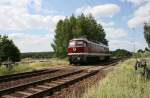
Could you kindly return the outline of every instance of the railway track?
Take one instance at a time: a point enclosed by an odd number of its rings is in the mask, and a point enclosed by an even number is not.
[[[99,72],[98,68],[97,70],[94,70],[86,71],[82,69],[80,70],[76,70],[68,72],[65,73],[57,76],[51,77],[46,79],[42,79],[40,80],[34,81],[30,83],[25,84],[16,86],[9,88],[1,90],[0,91],[0,97],[3,98],[40,98],[44,96],[50,96],[55,92],[60,90],[68,85],[70,85],[90,76],[94,75]],[[100,68],[103,69],[108,68],[108,66],[104,66],[106,67]]]
[[[56,92],[61,90],[61,89],[73,84],[84,79],[94,75],[101,71],[105,70],[111,66],[115,65],[117,63],[115,62],[112,63],[108,65],[110,66],[93,67],[77,68],[70,70],[63,71],[60,73],[56,75],[51,75],[51,77],[44,78],[39,80],[37,80],[30,82],[18,85],[3,89],[0,90],[0,98],[41,98],[45,96],[51,96]],[[54,71],[50,73],[51,74],[53,74]],[[25,77],[28,75],[23,76]],[[16,78],[11,78],[14,79]],[[19,75],[18,77],[20,77]]]
[[[54,72],[59,71],[55,69],[50,70],[46,69],[42,70],[39,70],[31,72],[27,72],[16,74],[8,75],[0,76],[0,83],[10,81],[21,79],[27,77],[37,76],[41,74],[51,73]]]
[[[1,90],[0,91],[0,96],[6,98],[13,98],[13,96],[10,97],[9,95],[8,97],[8,94],[12,94],[15,95],[13,94],[17,93],[17,91],[25,90],[29,90],[29,92],[31,88],[33,90],[31,92],[37,91],[36,90],[39,91],[37,90],[41,91],[42,90],[38,89],[35,90],[35,85],[36,86],[38,87],[38,86],[43,84],[48,83],[51,81],[52,81],[66,77],[74,75],[82,72],[84,70],[73,70],[75,71],[71,71],[65,72],[62,74],[55,76],[45,79],[38,80],[36,81],[32,81],[32,82],[21,85],[19,85],[9,88]],[[31,98],[29,97],[21,96],[23,97],[19,96],[19,98],[21,97],[22,98]],[[16,94],[16,95],[20,95],[21,94]],[[7,96],[2,96],[5,95]],[[14,92],[15,90],[16,92]]]
[[[52,68],[39,70],[28,72],[19,73],[15,74],[7,75],[0,76],[0,83],[11,81],[16,80],[22,79],[28,77],[29,78],[35,76],[37,76],[45,74],[53,73],[60,70],[61,69],[70,68],[72,67],[66,66],[62,66],[60,67]]]

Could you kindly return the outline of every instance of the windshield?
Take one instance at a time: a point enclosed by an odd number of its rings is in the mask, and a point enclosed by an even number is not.
[[[75,47],[73,46],[81,47],[86,46],[86,43],[83,41],[72,41],[69,43],[69,47]]]
[[[75,41],[71,41],[69,44],[70,48],[71,47],[75,46]]]

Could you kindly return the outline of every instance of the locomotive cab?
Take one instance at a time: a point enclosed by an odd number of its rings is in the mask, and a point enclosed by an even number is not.
[[[68,48],[68,52],[69,54],[72,53],[81,53],[85,51],[87,49],[85,49],[87,45],[87,43],[86,42],[81,40],[76,40],[78,41],[72,40],[74,41],[70,41]]]
[[[68,49],[67,50],[69,58],[69,60],[70,64],[75,63],[79,63],[77,62],[81,63],[87,61],[85,59],[84,52],[85,54],[88,50],[87,46],[87,42],[85,40],[81,40],[77,39],[79,40],[75,39],[77,40],[73,39],[75,40],[71,40],[69,43]]]

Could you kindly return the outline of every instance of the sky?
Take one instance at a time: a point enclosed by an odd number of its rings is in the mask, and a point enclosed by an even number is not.
[[[143,24],[146,22],[150,22],[150,0],[0,0],[0,35],[8,35],[10,39],[12,39],[21,52],[34,52],[49,51],[53,51],[52,46],[51,48],[51,43],[53,43],[55,32],[57,22],[61,19],[65,19],[73,14],[77,16],[83,13],[86,15],[91,13],[97,21],[99,23],[102,25],[106,33],[106,37],[109,43],[110,50],[121,49],[126,49],[130,51],[134,51],[134,45],[136,50],[140,49],[144,49],[147,45],[144,38],[143,31]]]

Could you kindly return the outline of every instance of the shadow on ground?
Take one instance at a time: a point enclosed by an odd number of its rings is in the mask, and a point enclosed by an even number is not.
[[[112,63],[112,60],[106,60],[100,61],[96,61],[92,60],[94,61],[89,61],[86,63],[78,64],[74,64],[74,66],[105,66]]]

